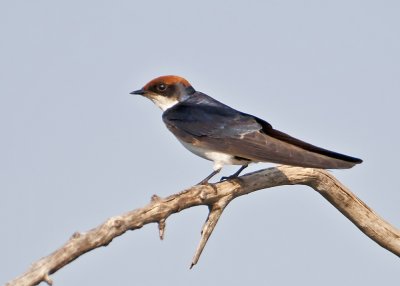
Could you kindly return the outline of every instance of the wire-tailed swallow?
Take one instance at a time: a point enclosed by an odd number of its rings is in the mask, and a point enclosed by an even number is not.
[[[141,89],[131,92],[131,94],[138,94],[148,98],[163,110],[162,118],[167,127],[185,147],[196,155],[214,162],[213,172],[199,183],[204,184],[221,170],[224,165],[241,165],[240,169],[229,178],[238,176],[250,163],[263,162],[268,162],[296,166],[326,169],[346,169],[362,162],[362,160],[318,147],[295,138],[275,129],[267,122],[255,116],[238,111],[220,102],[201,92],[195,90],[188,81],[181,77],[175,76],[162,76],[152,80]]]

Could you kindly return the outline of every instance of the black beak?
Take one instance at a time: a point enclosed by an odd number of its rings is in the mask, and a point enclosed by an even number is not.
[[[135,94],[144,95],[145,93],[146,92],[142,89],[138,90],[135,91],[129,93],[131,94]]]

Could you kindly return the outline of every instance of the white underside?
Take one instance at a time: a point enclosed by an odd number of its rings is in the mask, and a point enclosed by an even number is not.
[[[235,159],[235,157],[231,155],[225,153],[209,150],[181,141],[180,141],[185,148],[186,148],[193,153],[203,158],[214,162],[213,170],[219,170],[225,165],[242,165],[246,164],[242,161]]]

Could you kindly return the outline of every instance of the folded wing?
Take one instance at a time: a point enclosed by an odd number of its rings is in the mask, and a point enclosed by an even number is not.
[[[170,131],[182,141],[216,151],[247,159],[254,162],[269,162],[297,166],[330,169],[337,169],[350,168],[356,164],[361,163],[362,160],[318,147],[297,139],[277,130],[273,129],[271,125],[263,120],[248,114],[242,113],[227,106],[214,101],[212,104],[184,102],[178,104],[164,112],[163,119]]]

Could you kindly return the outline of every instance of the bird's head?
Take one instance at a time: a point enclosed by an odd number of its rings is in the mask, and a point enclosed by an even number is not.
[[[187,80],[178,76],[169,75],[156,78],[147,83],[142,89],[131,92],[131,94],[138,94],[148,98],[156,104],[160,108],[164,111],[187,98],[196,91],[194,89],[191,85]]]

